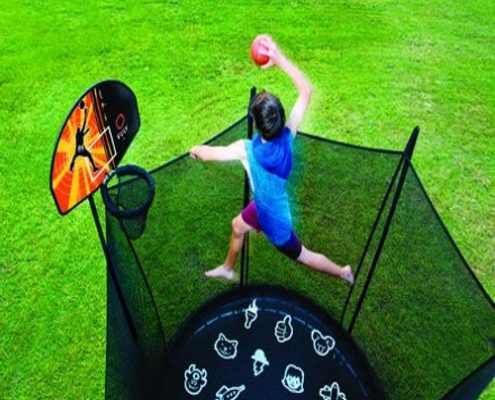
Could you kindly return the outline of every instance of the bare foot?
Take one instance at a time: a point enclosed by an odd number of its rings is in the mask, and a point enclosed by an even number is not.
[[[205,272],[205,276],[209,278],[222,278],[228,280],[232,280],[234,277],[234,272],[232,268],[229,268],[223,265],[220,266],[216,268]]]
[[[354,276],[351,267],[348,265],[346,265],[346,266],[342,268],[341,274],[341,278],[347,282],[351,285],[354,283]]]

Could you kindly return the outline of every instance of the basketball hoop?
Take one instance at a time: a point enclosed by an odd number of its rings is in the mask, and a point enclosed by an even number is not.
[[[120,226],[128,238],[135,240],[142,236],[145,230],[147,214],[153,200],[155,189],[153,178],[146,170],[134,165],[127,165],[125,166],[116,168],[107,175],[101,187],[103,200],[107,210],[111,215],[119,220]],[[111,180],[114,184],[109,187]]]

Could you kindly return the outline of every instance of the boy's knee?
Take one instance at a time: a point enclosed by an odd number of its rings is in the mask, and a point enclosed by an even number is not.
[[[304,244],[301,248],[301,251],[297,259],[298,262],[303,264],[307,264],[310,260],[313,253],[311,251],[304,247]]]
[[[244,223],[242,220],[241,216],[239,215],[232,220],[232,230],[234,234],[239,236],[245,233],[244,227]]]

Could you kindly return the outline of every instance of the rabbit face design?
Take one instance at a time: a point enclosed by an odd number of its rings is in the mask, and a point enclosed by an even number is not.
[[[234,359],[237,354],[238,340],[231,340],[227,339],[223,333],[220,333],[214,345],[215,350],[220,357],[224,359]]]
[[[311,335],[314,349],[317,354],[322,357],[327,355],[335,346],[335,340],[330,336],[324,336],[318,329],[313,330]]]

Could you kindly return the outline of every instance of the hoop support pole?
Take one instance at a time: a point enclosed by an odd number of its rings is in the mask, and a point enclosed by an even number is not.
[[[101,246],[105,256],[108,271],[116,289],[118,299],[122,307],[125,319],[131,335],[134,341],[137,341],[138,338],[136,328],[131,316],[130,312],[124,297],[122,289],[118,280],[117,275],[113,266],[103,232],[96,206],[93,195],[91,195],[88,197],[94,222],[96,227]]]

